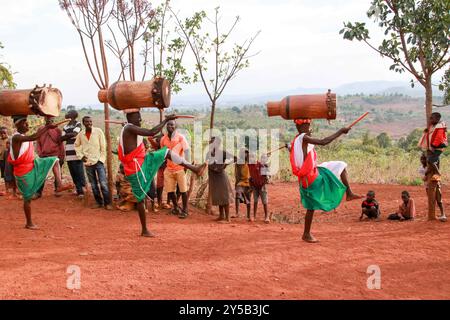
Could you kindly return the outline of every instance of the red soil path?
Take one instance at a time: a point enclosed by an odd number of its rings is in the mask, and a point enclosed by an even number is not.
[[[412,195],[416,200],[419,216],[415,222],[358,222],[360,202],[344,203],[335,214],[318,214],[313,227],[314,234],[321,242],[317,244],[308,244],[299,240],[303,226],[275,223],[266,226],[260,221],[250,224],[240,220],[228,225],[214,223],[212,217],[203,215],[196,210],[190,219],[183,221],[165,214],[151,215],[151,229],[159,235],[156,239],[139,238],[139,225],[137,215],[86,209],[69,194],[57,199],[50,195],[33,203],[34,217],[41,230],[34,232],[23,229],[24,220],[20,202],[0,199],[0,298],[7,299],[344,299],[450,299],[450,223],[425,222],[425,197],[422,187],[409,187]],[[299,209],[296,184],[278,184],[269,188],[273,212],[301,218],[305,211]],[[361,193],[374,188],[381,203],[384,218],[397,207],[403,186],[359,185],[354,189]],[[69,265],[78,265],[81,269],[81,291],[71,291],[66,288],[66,270]],[[382,290],[367,290],[367,267],[376,264],[381,268]],[[446,195],[449,188],[443,188]]]

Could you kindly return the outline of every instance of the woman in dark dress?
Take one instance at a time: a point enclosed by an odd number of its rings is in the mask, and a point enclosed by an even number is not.
[[[233,202],[233,191],[230,183],[225,171],[226,168],[233,159],[233,157],[223,150],[221,148],[221,139],[218,137],[213,137],[210,142],[208,154],[206,158],[208,165],[209,189],[212,199],[212,206],[219,206],[220,216],[218,220],[230,222],[230,206]]]

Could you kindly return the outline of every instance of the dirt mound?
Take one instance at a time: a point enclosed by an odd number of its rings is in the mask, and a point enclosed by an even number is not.
[[[449,267],[450,223],[426,222],[426,200],[423,188],[385,185],[357,185],[355,191],[363,193],[374,189],[381,204],[384,218],[398,207],[401,190],[408,189],[416,201],[419,218],[413,222],[358,222],[360,202],[345,203],[333,214],[318,214],[313,227],[314,234],[321,242],[313,246],[299,240],[303,225],[276,223],[264,225],[261,211],[258,222],[251,224],[239,219],[227,226],[213,222],[214,217],[204,215],[193,209],[193,216],[184,222],[163,212],[148,219],[151,229],[159,235],[156,239],[140,239],[137,214],[85,209],[71,194],[58,198],[48,195],[33,203],[34,220],[42,229],[35,232],[25,231],[21,202],[0,199],[0,240],[1,246],[0,299],[21,299],[270,299],[397,299],[401,298],[450,299]],[[269,186],[270,207],[275,216],[302,223],[305,210],[300,208],[297,184],[278,184]],[[81,268],[81,290],[67,290],[67,268],[73,264]],[[381,268],[381,290],[368,290],[367,285],[367,268],[375,264]]]

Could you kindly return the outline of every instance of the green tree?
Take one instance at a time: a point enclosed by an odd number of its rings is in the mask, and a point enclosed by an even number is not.
[[[180,30],[171,13],[170,5],[170,1],[167,0],[156,8],[153,17],[148,26],[148,32],[144,35],[145,47],[143,54],[146,59],[145,63],[152,66],[154,76],[161,76],[166,78],[171,84],[171,88],[174,93],[178,93],[182,90],[181,85],[188,84],[195,80],[193,74],[189,74],[184,63],[186,50],[189,43],[179,35]]]
[[[234,112],[240,114],[241,113],[241,109],[235,106],[232,108],[233,113]]]
[[[392,146],[392,140],[388,134],[383,132],[384,133],[379,134],[376,138],[377,141],[379,146],[382,148],[388,148]]]
[[[421,129],[415,129],[406,137],[404,137],[400,138],[398,142],[398,146],[406,151],[409,151],[417,149],[417,147],[419,140],[422,136],[423,132]]]
[[[16,87],[16,83],[14,83],[13,77],[13,73],[10,68],[10,67],[7,63],[0,61],[0,88],[13,89]],[[1,42],[0,43],[0,49],[4,48]],[[1,60],[1,55],[0,58]]]
[[[443,103],[449,105],[450,103],[450,68],[448,68],[444,74],[440,88],[443,92],[444,90],[444,96]]]
[[[427,126],[429,122],[429,118],[432,112],[433,100],[433,87],[432,78],[435,73],[445,68],[450,61],[449,45],[450,29],[450,1],[446,0],[373,0],[367,13],[368,17],[378,23],[379,27],[383,29],[385,37],[378,46],[374,45],[370,41],[369,31],[363,22],[350,22],[344,23],[344,28],[340,31],[344,39],[362,41],[383,57],[387,57],[393,61],[390,70],[401,73],[408,71],[425,89]],[[411,80],[412,87],[415,81]]]
[[[222,95],[229,82],[235,78],[239,72],[249,67],[249,59],[255,55],[250,54],[250,49],[261,31],[257,32],[251,37],[241,43],[235,43],[230,47],[231,36],[240,20],[239,16],[236,17],[231,25],[223,31],[224,27],[221,23],[220,8],[215,8],[213,17],[208,17],[205,11],[196,12],[191,18],[187,18],[184,22],[171,10],[177,21],[178,25],[194,56],[196,69],[199,78],[202,83],[211,103],[211,110],[210,129],[214,128],[214,117],[218,100]],[[208,27],[204,21],[212,23],[213,34],[211,34],[207,31]],[[228,45],[231,49],[226,49]]]

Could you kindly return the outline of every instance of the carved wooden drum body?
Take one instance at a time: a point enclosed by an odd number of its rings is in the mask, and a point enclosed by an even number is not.
[[[336,119],[336,107],[337,101],[336,94],[332,94],[330,90],[327,94],[301,95],[289,96],[278,102],[267,102],[267,109],[269,117],[280,116],[288,120],[292,120],[301,118],[318,119],[325,119],[332,120]]]
[[[161,109],[168,108],[171,102],[171,91],[169,82],[166,79],[158,77],[152,80],[142,82],[126,81],[119,81],[110,86],[108,90],[100,90],[98,94],[99,101],[103,103],[109,103],[114,109],[123,110],[145,108],[157,108]]]
[[[28,115],[51,116],[55,117],[60,115],[62,104],[62,95],[59,89],[44,85],[43,87],[36,86],[34,89],[22,90],[0,90],[0,115],[6,116],[21,115]]]

